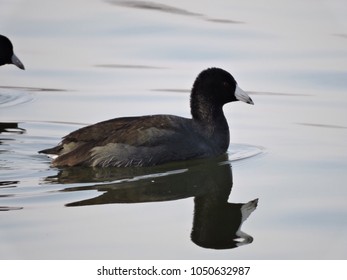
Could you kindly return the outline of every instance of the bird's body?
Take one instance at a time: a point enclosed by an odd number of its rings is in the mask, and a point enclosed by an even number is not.
[[[134,166],[146,166],[155,165],[171,161],[175,161],[219,155],[227,149],[229,142],[229,132],[226,122],[216,130],[210,131],[198,123],[194,122],[190,119],[169,115],[154,115],[150,116],[118,118],[106,121],[82,128],[67,135],[59,146],[51,149],[45,150],[45,153],[59,155],[53,163],[57,166],[73,166],[77,165],[98,166],[115,166],[119,167]],[[218,140],[212,135],[222,135],[218,141],[218,145],[214,145],[210,142]]]
[[[226,152],[229,144],[229,128],[222,109],[224,104],[233,101],[240,100],[253,104],[249,96],[240,90],[232,76],[224,70],[216,68],[211,68],[200,73],[193,86],[191,97],[191,107],[192,119],[169,115],[155,115],[118,118],[105,121],[79,129],[65,136],[60,144],[53,148],[40,151],[44,153],[57,155],[53,162],[53,166],[99,166],[103,167],[110,166],[118,167],[137,166],[147,166],[156,165],[168,162],[199,158],[213,157]]]
[[[2,35],[0,35],[0,66],[2,65],[9,64],[13,64],[17,66],[19,68],[23,70],[25,69],[23,64],[22,63],[14,53],[13,50],[13,46],[10,40],[6,37]]]

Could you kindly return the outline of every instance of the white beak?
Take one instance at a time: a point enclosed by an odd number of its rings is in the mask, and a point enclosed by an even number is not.
[[[242,101],[246,103],[254,105],[254,103],[247,93],[241,89],[238,85],[236,85],[235,94],[236,99],[240,101]]]
[[[25,70],[25,68],[21,61],[19,59],[15,54],[13,54],[11,59],[12,63],[18,67],[23,70]]]

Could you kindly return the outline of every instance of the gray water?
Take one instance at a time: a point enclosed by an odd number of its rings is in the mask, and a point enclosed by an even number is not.
[[[347,190],[346,186],[347,154],[347,6],[344,1],[247,1],[123,1],[81,0],[67,1],[18,0],[1,3],[0,16],[1,33],[11,38],[17,55],[27,68],[24,72],[9,64],[0,68],[0,259],[345,259],[347,255]],[[115,117],[165,113],[189,117],[189,91],[196,76],[201,70],[212,66],[224,68],[233,74],[241,88],[248,91],[254,101],[254,106],[239,103],[227,104],[224,109],[231,131],[231,143],[227,154],[216,159],[182,162],[150,168],[126,169],[51,168],[49,158],[36,152],[57,144],[64,135],[82,126]],[[240,217],[241,209],[247,208],[250,215],[242,224]]]

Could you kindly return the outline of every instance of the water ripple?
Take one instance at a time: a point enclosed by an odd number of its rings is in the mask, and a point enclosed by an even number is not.
[[[25,103],[32,101],[34,97],[33,93],[38,92],[43,92],[62,91],[66,91],[61,89],[47,88],[24,87],[5,86],[0,86],[0,108],[13,106]]]
[[[22,92],[16,92],[6,93],[6,92],[0,94],[0,108],[4,107],[13,106],[24,103],[29,102],[32,100],[33,100],[33,96],[30,94]]]

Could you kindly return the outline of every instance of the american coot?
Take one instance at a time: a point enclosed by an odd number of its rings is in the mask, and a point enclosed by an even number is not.
[[[6,37],[2,35],[0,35],[0,66],[2,65],[9,64],[13,64],[23,70],[25,69],[23,64],[22,63],[14,53],[13,50],[13,46],[10,40]]]
[[[117,118],[105,121],[79,129],[65,136],[58,146],[39,152],[58,156],[52,162],[52,166],[92,166],[107,167],[150,166],[170,162],[191,159],[213,157],[225,153],[229,145],[229,128],[222,109],[224,104],[239,100],[250,104],[254,104],[251,98],[239,88],[233,76],[225,70],[218,68],[210,68],[200,72],[193,85],[190,101],[192,119],[169,115],[150,115],[146,116]]]

